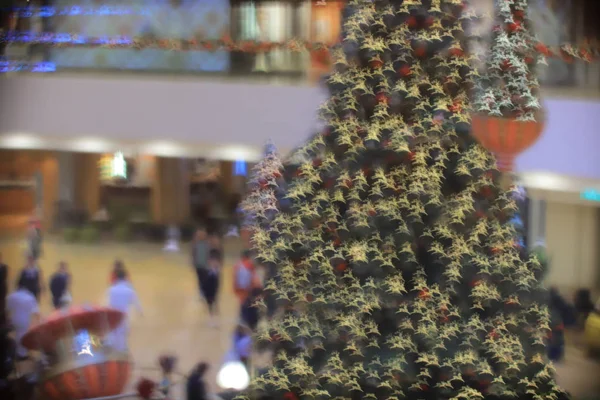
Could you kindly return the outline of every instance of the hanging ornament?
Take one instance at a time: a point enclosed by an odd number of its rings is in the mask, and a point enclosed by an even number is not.
[[[535,143],[541,135],[545,125],[543,113],[541,111],[537,117],[533,120],[520,120],[516,118],[504,117],[498,117],[481,114],[474,114],[471,121],[472,133],[474,137],[478,140],[480,144],[496,156],[498,169],[503,172],[511,172],[514,168],[514,162],[516,157]]]

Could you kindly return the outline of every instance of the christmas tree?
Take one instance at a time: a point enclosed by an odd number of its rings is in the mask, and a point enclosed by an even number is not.
[[[281,181],[283,169],[283,165],[280,159],[275,145],[270,141],[265,146],[264,157],[253,168],[248,184],[248,192],[241,206],[244,217],[243,226],[251,232],[259,227],[266,228],[277,212],[277,207],[278,201],[277,197],[279,185]]]
[[[314,137],[300,150],[306,160],[290,176],[277,212],[267,225],[256,224],[253,239],[255,253],[262,263],[276,267],[277,276],[265,288],[277,297],[280,311],[259,334],[257,341],[271,343],[274,353],[273,365],[255,378],[245,397],[283,399],[558,399],[566,396],[556,385],[546,354],[546,338],[550,329],[546,293],[540,282],[544,271],[537,258],[528,258],[515,244],[515,230],[510,221],[516,208],[512,194],[502,189],[494,158],[470,136],[469,92],[477,77],[466,56],[464,31],[472,18],[460,0],[351,0],[344,12],[343,45],[333,53],[335,70],[327,81],[331,96],[319,111],[327,126],[322,134]],[[502,0],[514,8],[524,1]]]

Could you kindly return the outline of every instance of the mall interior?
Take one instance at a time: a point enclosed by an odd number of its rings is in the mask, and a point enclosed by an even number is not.
[[[114,260],[123,260],[145,312],[131,316],[130,349],[135,365],[126,391],[134,390],[139,377],[161,378],[156,359],[165,353],[177,356],[177,369],[186,372],[200,361],[208,362],[207,387],[218,393],[217,375],[231,344],[231,333],[238,324],[238,304],[233,292],[233,269],[246,243],[239,235],[225,235],[240,224],[239,210],[253,166],[261,159],[266,141],[273,141],[283,159],[320,128],[315,111],[328,96],[321,79],[331,68],[321,52],[300,52],[281,47],[257,53],[231,50],[174,51],[160,48],[137,49],[125,46],[74,46],[27,42],[24,38],[3,44],[0,83],[0,263],[8,265],[9,291],[25,264],[26,234],[33,218],[40,220],[44,248],[38,265],[48,278],[62,260],[68,264],[72,281],[70,292],[74,304],[104,304]],[[551,59],[540,73],[546,125],[538,142],[516,158],[515,180],[527,197],[521,212],[527,246],[544,246],[551,261],[545,284],[557,288],[569,300],[581,289],[589,289],[594,301],[600,298],[600,134],[600,64]],[[294,39],[333,44],[340,38],[344,1],[276,0],[124,1],[111,8],[96,0],[16,0],[16,11],[2,16],[11,29],[31,33],[74,33],[91,37],[107,36],[216,40],[228,35],[235,41],[279,42]],[[536,1],[530,16],[541,40],[551,45],[599,40],[596,0]],[[217,329],[206,324],[207,312],[199,296],[190,255],[190,241],[198,226],[223,235],[225,259]],[[564,360],[555,364],[558,382],[578,399],[600,398],[600,366],[585,332],[568,332]],[[179,252],[162,251],[171,226],[179,230]],[[41,316],[53,311],[48,292],[41,295]],[[37,367],[29,360],[18,364],[19,375],[26,375]],[[171,398],[183,398],[184,384],[174,387]],[[600,324],[593,339],[600,344]]]

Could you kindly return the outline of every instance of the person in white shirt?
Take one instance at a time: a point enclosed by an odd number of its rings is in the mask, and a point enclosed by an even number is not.
[[[17,356],[20,358],[26,358],[28,354],[27,349],[21,344],[21,340],[33,322],[37,321],[39,317],[39,310],[37,301],[35,297],[25,286],[23,282],[19,281],[17,290],[7,297],[7,310],[9,314],[9,319],[15,332],[15,338],[17,345]]]
[[[135,307],[140,314],[144,314],[136,292],[127,278],[127,274],[124,268],[116,272],[116,282],[108,289],[108,306],[125,313],[125,317],[119,326],[107,335],[107,344],[117,351],[128,351],[127,341],[129,332],[129,319],[128,315],[131,307]]]

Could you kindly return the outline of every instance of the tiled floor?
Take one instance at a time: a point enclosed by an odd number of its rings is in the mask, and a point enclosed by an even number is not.
[[[214,383],[217,370],[224,354],[229,349],[231,333],[237,318],[237,303],[231,292],[231,267],[241,247],[234,240],[226,243],[226,265],[220,298],[221,326],[216,329],[208,327],[205,310],[198,296],[195,275],[189,265],[187,247],[180,254],[167,254],[162,252],[159,245],[137,243],[124,245],[110,244],[90,246],[65,244],[58,241],[46,244],[44,254],[40,264],[47,278],[61,259],[69,262],[73,277],[72,295],[76,303],[103,303],[112,262],[118,258],[124,261],[131,274],[132,280],[146,312],[143,317],[133,315],[132,322],[131,348],[136,365],[136,376],[156,376],[157,372],[146,369],[156,366],[158,357],[164,353],[172,353],[178,357],[180,370],[187,371],[200,360],[209,361],[213,367],[208,377],[212,388],[217,389]],[[600,398],[600,365],[586,357],[583,351],[574,346],[568,349],[566,361],[557,366],[560,383],[580,399]],[[3,241],[0,245],[5,260],[12,269],[11,284],[14,280],[15,273],[22,265],[23,245],[17,241]],[[43,312],[50,312],[50,301],[47,295],[43,298]]]

